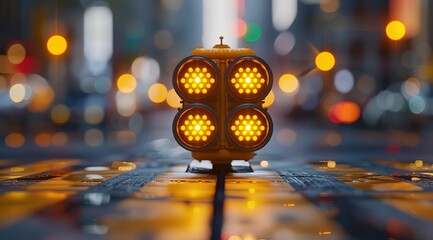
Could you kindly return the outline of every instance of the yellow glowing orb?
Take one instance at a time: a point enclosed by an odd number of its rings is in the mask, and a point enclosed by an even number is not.
[[[250,57],[246,57],[235,62],[229,67],[228,82],[230,89],[235,96],[244,100],[247,99],[258,99],[263,98],[267,94],[270,89],[272,79],[271,78],[270,71],[267,66],[258,59]]]
[[[66,51],[67,47],[67,42],[65,38],[63,36],[59,35],[54,35],[50,37],[47,42],[47,48],[50,53],[54,55],[60,55],[64,53]]]
[[[171,107],[176,109],[182,107],[181,99],[177,94],[174,89],[170,89],[167,94],[167,98],[166,100],[168,105]]]
[[[271,90],[264,100],[263,107],[266,108],[270,107],[274,102],[275,100],[275,95],[273,91]]]
[[[165,101],[167,96],[167,89],[164,84],[159,83],[155,83],[149,88],[148,92],[148,96],[151,101],[155,103],[161,103]]]
[[[118,90],[124,93],[129,93],[133,92],[136,88],[137,84],[137,82],[134,76],[130,74],[123,74],[118,78],[117,83]]]
[[[211,95],[216,88],[217,78],[217,72],[215,68],[211,63],[204,59],[192,58],[181,64],[177,71],[176,76],[176,86],[179,90],[179,94],[187,98],[198,99],[205,98]]]
[[[405,35],[406,34],[406,30],[405,26],[402,22],[398,21],[392,21],[386,25],[386,34],[390,39],[395,41],[398,40],[402,39]]]
[[[322,71],[328,71],[332,69],[335,65],[335,57],[329,52],[323,51],[325,52],[321,52],[316,56],[315,63],[318,69],[319,69]]]
[[[192,107],[182,113],[177,121],[176,127],[179,138],[180,141],[185,144],[189,147],[195,148],[199,148],[205,146],[211,142],[215,138],[217,129],[215,116],[209,111],[203,108],[199,107]]]
[[[293,93],[297,91],[299,87],[299,82],[295,75],[289,74],[285,74],[281,76],[279,80],[279,86],[282,91],[288,93]]]
[[[228,124],[229,130],[229,134],[232,140],[237,144],[243,147],[250,148],[254,148],[260,145],[265,142],[269,134],[270,128],[270,124],[265,114],[261,110],[251,107],[245,107],[239,110],[238,110],[232,115]]]

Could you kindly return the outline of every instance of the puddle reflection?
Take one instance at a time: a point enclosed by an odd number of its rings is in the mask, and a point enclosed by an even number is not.
[[[274,172],[262,171],[257,171],[252,174],[236,174],[227,177],[226,186],[226,193],[227,197],[225,202],[223,235],[230,239],[313,239],[326,237],[332,239],[344,239],[345,235],[339,225],[331,219],[336,212],[319,208],[310,202],[301,194],[297,192]]]
[[[186,166],[183,166],[170,169],[166,172],[158,177],[153,181],[143,186],[141,190],[133,194],[131,198],[125,200],[118,204],[116,208],[116,214],[108,214],[101,219],[101,223],[108,227],[107,237],[111,239],[208,239],[210,235],[210,222],[213,209],[212,205],[216,180],[214,176],[199,174],[184,173]]]
[[[314,163],[309,164],[318,170],[337,175],[335,178],[349,185],[362,190],[385,191],[415,191],[422,190],[422,187],[407,182],[401,181],[395,178],[388,176],[383,176],[376,173],[358,167],[354,167],[350,165],[346,164],[341,164],[331,160],[326,161],[321,161]]]

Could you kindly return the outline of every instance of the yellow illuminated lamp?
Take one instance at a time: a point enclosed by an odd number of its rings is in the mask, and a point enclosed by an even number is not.
[[[176,67],[173,74],[173,87],[181,99],[182,106],[173,121],[173,133],[176,140],[182,147],[192,152],[192,157],[197,160],[209,160],[214,164],[226,164],[234,160],[250,160],[255,156],[255,151],[265,146],[272,134],[272,121],[270,116],[263,107],[264,99],[270,93],[272,86],[272,73],[266,62],[256,56],[253,50],[249,48],[232,49],[228,46],[223,44],[221,38],[221,44],[215,45],[212,49],[196,48],[192,51],[192,55],[182,60]]]
[[[65,38],[63,36],[59,35],[54,35],[50,37],[47,42],[47,48],[50,53],[54,55],[60,55],[64,53],[66,51],[67,47],[67,42]]]
[[[178,141],[182,144],[182,146],[189,150],[194,150],[203,148],[207,146],[214,141],[217,134],[218,127],[217,118],[215,112],[211,109],[205,106],[206,105],[191,104],[182,111],[182,113],[176,116],[173,127],[176,132],[175,136]]]
[[[227,126],[228,126],[230,130],[229,133],[230,139],[234,144],[246,149],[254,150],[259,149],[268,142],[271,135],[269,132],[272,132],[272,126],[268,120],[270,117],[268,113],[262,108],[253,104],[242,104],[232,110],[229,114]]]
[[[405,36],[406,32],[406,30],[405,26],[402,22],[398,21],[392,21],[386,25],[386,35],[392,40],[396,41],[401,39]]]
[[[316,56],[315,63],[318,69],[319,69],[322,71],[328,71],[332,69],[334,67],[335,63],[335,59],[333,55],[329,52],[323,51],[325,52],[321,52]]]

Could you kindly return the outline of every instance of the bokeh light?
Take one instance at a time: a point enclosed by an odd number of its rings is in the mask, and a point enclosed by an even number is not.
[[[287,146],[293,144],[296,140],[297,139],[297,135],[295,131],[293,130],[288,128],[284,128],[278,132],[277,138],[279,143],[283,146]]]
[[[329,13],[333,13],[337,11],[340,5],[340,0],[320,0],[320,7],[323,12]]]
[[[346,69],[341,69],[343,70],[339,70],[335,75],[334,79],[334,83],[336,90],[343,94],[348,93],[351,91],[353,87],[355,82],[353,74],[348,70]]]
[[[119,90],[120,91],[124,93],[129,93],[133,92],[136,88],[137,84],[136,80],[134,76],[130,74],[122,74],[117,80],[117,86]]]
[[[347,101],[343,101],[335,104],[330,107],[328,111],[328,116],[330,121],[337,123],[350,124],[355,122],[359,119],[361,112],[361,110],[359,106],[354,102]]]
[[[64,53],[67,49],[67,42],[65,38],[63,36],[59,35],[52,35],[48,40],[46,45],[49,52],[53,55],[60,55]]]
[[[421,89],[421,84],[419,80],[413,77],[410,78],[409,78],[403,83],[402,87],[405,93],[410,96],[415,96],[419,94]]]
[[[275,95],[273,91],[274,90],[271,90],[264,100],[263,107],[266,108],[270,107],[272,104],[273,106],[273,104],[275,100]]]
[[[262,31],[261,27],[257,24],[253,22],[249,22],[247,25],[247,31],[244,36],[244,39],[249,42],[255,42],[260,39],[261,35],[262,35]]]
[[[152,102],[157,103],[161,103],[165,101],[167,96],[167,90],[166,86],[160,83],[155,83],[149,88],[148,93],[149,98]]]
[[[102,145],[104,141],[104,135],[102,131],[98,129],[91,129],[86,131],[84,136],[84,140],[87,145],[91,147],[98,147]]]
[[[409,108],[411,112],[415,114],[419,114],[423,112],[425,110],[426,106],[426,102],[424,98],[420,96],[414,96],[416,97],[411,97],[409,101]]]
[[[54,106],[52,110],[51,111],[51,118],[54,123],[61,125],[65,124],[69,119],[71,114],[70,110],[67,106],[62,104],[57,104],[59,105]]]
[[[45,132],[43,132],[36,135],[34,141],[37,146],[42,147],[47,147],[51,145],[52,141],[52,134]]]
[[[26,56],[26,51],[23,45],[19,43],[14,43],[8,48],[7,52],[7,56],[9,60],[12,64],[19,64],[23,62]]]
[[[404,24],[400,21],[392,21],[386,25],[386,35],[392,40],[396,41],[401,39],[405,36],[406,32],[406,28]]]
[[[89,105],[91,106],[87,106],[84,111],[84,119],[87,123],[92,124],[98,124],[102,122],[104,118],[104,108],[103,110],[102,106],[96,105]]]
[[[36,74],[27,75],[28,80],[28,84],[31,88],[32,92],[30,101],[28,104],[28,109],[32,112],[44,112],[49,108],[53,101],[55,97],[55,93],[53,89],[49,84],[48,81],[41,76]]]
[[[137,108],[136,97],[135,93],[129,93],[127,94],[119,91],[118,93],[117,91],[115,98],[117,111],[121,116],[128,117],[132,116],[136,111]]]
[[[277,37],[274,42],[274,49],[277,54],[280,55],[284,56],[290,53],[294,47],[296,43],[296,41],[295,37],[292,33],[288,32],[281,32]]]
[[[176,109],[182,107],[181,99],[177,94],[174,89],[170,89],[167,94],[167,100],[166,98],[167,103],[171,108],[175,108]]]
[[[231,32],[235,37],[240,38],[244,37],[247,31],[247,26],[246,22],[242,19],[238,18],[238,19],[233,20],[230,26],[231,26]]]
[[[332,69],[334,67],[335,63],[335,58],[333,54],[329,52],[325,51],[323,52],[321,52],[316,56],[315,63],[318,69],[319,69],[322,71],[328,71]]]
[[[18,103],[22,102],[25,98],[26,94],[26,88],[24,84],[18,83],[19,84],[15,84],[10,88],[9,93],[10,98],[13,102]]]
[[[17,148],[23,146],[25,142],[25,138],[22,133],[14,132],[6,136],[5,141],[5,143],[8,147],[13,148]]]
[[[52,140],[52,144],[56,146],[61,146],[65,145],[68,141],[69,139],[68,135],[64,132],[58,132],[54,134],[53,133]]]
[[[283,74],[279,79],[279,86],[282,91],[288,93],[294,93],[298,90],[299,86],[299,82],[297,78],[297,77],[292,74],[290,74],[286,73],[288,74]]]

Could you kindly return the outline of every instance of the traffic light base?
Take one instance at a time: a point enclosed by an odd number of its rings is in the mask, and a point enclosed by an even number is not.
[[[255,153],[254,152],[250,152],[231,150],[227,150],[224,149],[220,150],[213,150],[198,152],[192,152],[192,157],[197,160],[208,160],[212,162],[212,164],[229,164],[234,160],[243,160],[247,161],[252,159],[255,155]]]
[[[221,172],[232,173],[250,173],[254,171],[251,167],[250,163],[246,161],[238,160],[233,161],[230,163],[225,162],[224,164],[213,164],[209,161],[205,160],[201,161],[196,160],[192,160],[188,166],[186,172],[193,173],[194,173],[217,174]]]

